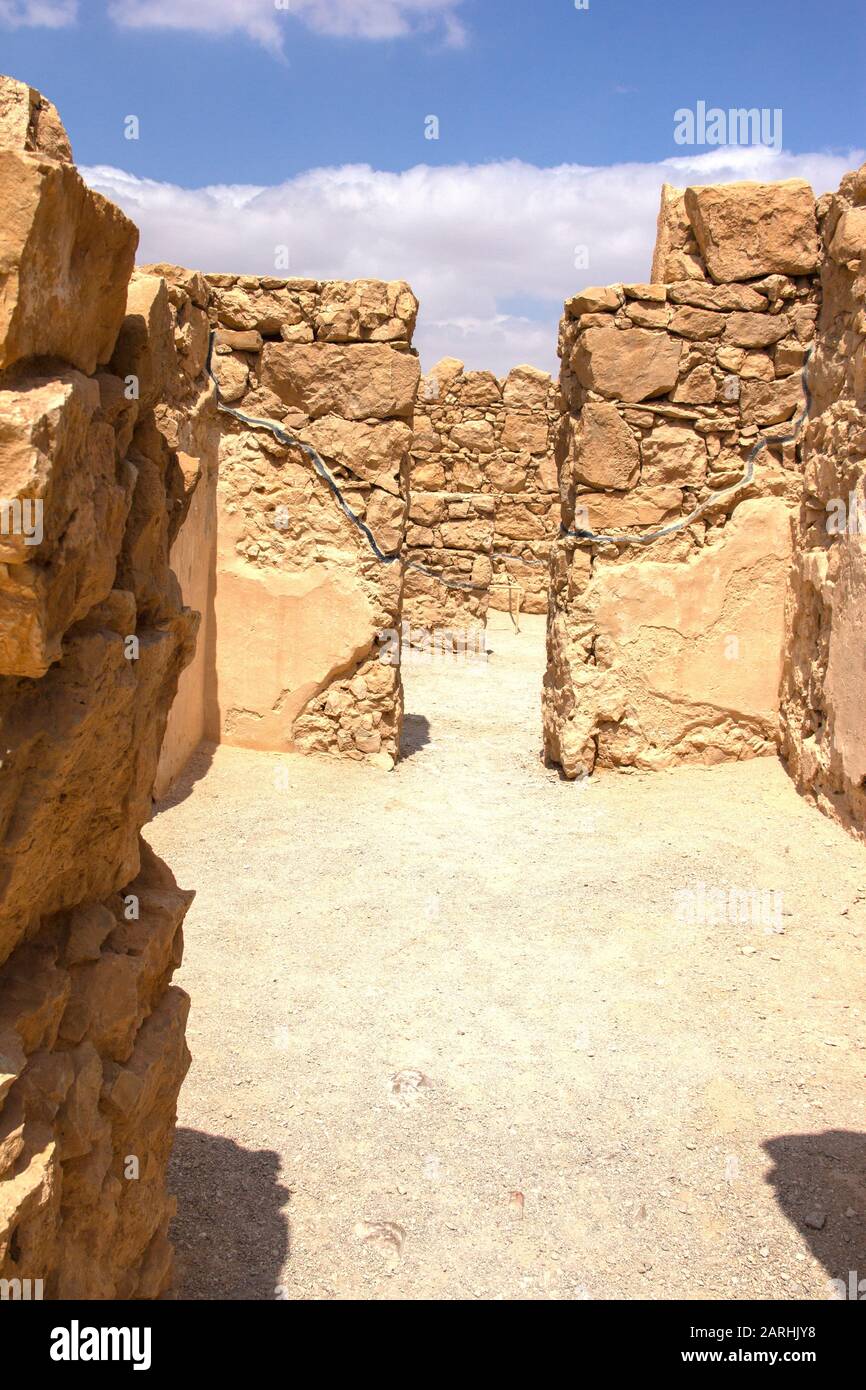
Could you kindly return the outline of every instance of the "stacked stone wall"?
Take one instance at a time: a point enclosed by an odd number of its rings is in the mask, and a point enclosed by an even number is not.
[[[796,423],[804,408],[803,368],[812,346],[820,299],[815,199],[808,185],[794,180],[782,184],[709,186],[663,191],[653,283],[588,289],[567,301],[560,336],[563,415],[557,449],[565,534],[553,546],[547,670],[543,700],[545,751],[570,777],[604,766],[646,768],[743,758],[774,751],[780,739],[779,695],[794,517],[801,497],[803,465]]]
[[[559,528],[559,506],[553,449],[560,410],[557,393],[549,376],[529,366],[515,367],[503,382],[487,371],[467,371],[457,359],[444,359],[423,377],[416,412],[410,479],[411,493],[407,539],[406,616],[422,630],[473,630],[485,625],[488,608],[537,613],[546,612],[550,545]]]
[[[155,1298],[171,1278],[168,1228],[174,1207],[165,1185],[178,1090],[189,1062],[184,1036],[188,999],[169,983],[182,955],[182,921],[191,897],[142,841],[168,710],[195,643],[196,616],[185,607],[168,560],[207,454],[209,431],[200,345],[204,316],[193,295],[178,299],[174,309],[192,325],[188,341],[173,329],[169,287],[160,275],[131,275],[138,231],[116,207],[87,188],[72,163],[68,142],[54,107],[25,85],[0,79],[0,731],[0,1276],[12,1297]]]
[[[220,413],[221,436],[216,505],[214,695],[208,734],[217,741],[263,749],[329,753],[392,765],[398,754],[402,713],[398,642],[385,636],[401,631],[410,446],[420,368],[411,344],[418,304],[405,282],[328,282],[209,274],[215,346],[213,368],[224,403],[250,417],[271,421],[315,451],[337,485],[345,505],[371,534],[352,521],[305,451],[226,413]]]
[[[795,549],[788,609],[782,706],[783,752],[798,786],[826,812],[866,839],[866,498],[866,168],[845,176],[837,194],[819,199],[818,214],[822,249],[822,302],[815,353],[809,369],[811,411],[803,442],[804,461],[802,501],[795,518]]]

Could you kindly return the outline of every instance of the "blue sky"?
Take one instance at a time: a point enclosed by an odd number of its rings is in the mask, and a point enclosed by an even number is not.
[[[557,301],[583,281],[646,275],[659,183],[798,174],[830,187],[866,142],[866,30],[864,0],[727,0],[590,0],[588,10],[576,10],[573,0],[287,0],[288,14],[269,0],[0,0],[0,68],[44,90],[61,109],[79,165],[139,220],[148,259],[194,258],[205,269],[269,270],[273,235],[292,245],[294,274],[408,274],[430,306],[431,351],[461,345],[505,355],[521,347],[551,367]],[[673,143],[674,111],[701,101],[718,106],[782,108],[785,156],[736,149],[726,163],[715,150],[684,150]],[[307,172],[361,166],[398,177],[420,165],[431,170],[427,180],[347,178],[339,188]],[[226,209],[184,195],[211,185],[253,186],[253,195],[230,195],[239,226],[233,243]],[[393,216],[393,200],[419,199],[417,217]],[[580,242],[592,252],[587,273],[577,273],[572,250]],[[124,139],[124,117],[140,118],[140,139]],[[428,115],[439,117],[439,140],[423,138]],[[572,169],[568,190],[550,171]],[[558,272],[551,276],[537,261],[554,256]]]

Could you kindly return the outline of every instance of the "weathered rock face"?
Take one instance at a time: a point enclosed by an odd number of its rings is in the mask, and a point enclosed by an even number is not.
[[[814,193],[805,181],[793,179],[773,184],[739,183],[688,188],[685,193],[685,208],[706,268],[714,282],[741,281],[776,273],[793,276],[810,275],[819,268]]]
[[[30,365],[4,374],[0,386],[0,496],[20,501],[23,517],[27,504],[41,503],[41,542],[35,533],[0,536],[3,573],[0,577],[0,651],[6,674],[39,677],[61,656],[65,632],[110,594],[135,484],[133,469],[117,467],[115,431],[102,414],[99,382],[72,370],[48,377]]]
[[[170,452],[168,463],[171,504],[161,545],[168,543],[168,566],[179,584],[183,605],[200,616],[195,654],[182,672],[162,743],[154,795],[163,796],[207,735],[209,702],[212,698],[214,571],[216,535],[216,482],[218,463],[219,433],[212,383],[206,371],[209,336],[208,309],[211,294],[203,275],[173,266],[157,264],[137,271],[129,287],[129,311],[111,364],[124,378],[131,371],[141,383],[142,399],[152,398],[159,434]],[[144,324],[149,352],[138,351]],[[141,543],[146,547],[146,530]]]
[[[654,272],[669,282],[588,290],[568,301],[560,335],[561,391],[566,408],[556,448],[564,528],[593,536],[564,536],[553,545],[547,670],[543,700],[545,751],[571,777],[605,766],[657,768],[685,761],[713,762],[771,752],[778,747],[785,599],[791,560],[791,527],[803,484],[799,444],[786,441],[805,405],[802,371],[813,337],[820,291],[812,271],[817,264],[814,199],[802,184],[663,190]]]
[[[176,341],[158,331],[165,284],[148,285],[150,310],[140,316],[139,283],[127,297],[137,232],[116,208],[87,190],[69,160],[69,148],[54,108],[30,89],[2,78],[0,85],[0,181],[15,199],[0,194],[0,597],[0,879],[0,1279],[42,1280],[46,1298],[155,1297],[167,1286],[172,1258],[166,1231],[174,1208],[164,1186],[178,1091],[189,1061],[183,1036],[188,1000],[169,984],[181,955],[181,925],[190,899],[138,835],[151,813],[151,796],[168,708],[195,641],[196,617],[183,606],[168,562],[171,539],[183,519],[189,492],[178,450],[188,423],[173,394],[180,372]]]
[[[642,328],[624,327],[621,331],[613,325],[609,327],[589,328],[581,335],[572,358],[573,368],[580,385],[607,398],[635,402],[668,394],[675,387],[678,377],[682,346],[680,339],[669,334]]]
[[[132,223],[113,205],[86,186],[74,166],[38,154],[0,147],[0,205],[6,210],[0,234],[0,371],[23,359],[44,356],[57,357],[88,375],[109,359],[125,313],[125,288],[132,270],[138,235]]]
[[[418,303],[403,282],[332,282],[210,275],[210,319],[216,332],[213,368],[224,402],[250,416],[270,420],[317,451],[339,488],[347,506],[370,532],[381,555],[343,509],[307,454],[223,413],[216,511],[214,690],[209,705],[209,735],[217,740],[262,749],[331,753],[391,766],[398,755],[402,712],[400,670],[392,661],[401,629],[409,454],[420,364],[410,345]]]
[[[554,430],[559,418],[558,398],[549,376],[534,368],[520,365],[501,382],[488,372],[467,372],[457,359],[443,359],[423,379],[417,408],[411,465],[411,496],[407,540],[409,564],[406,580],[405,613],[419,629],[465,631],[483,627],[489,606],[501,610],[546,612],[550,542],[560,526],[553,451]]]
[[[769,184],[750,182],[699,186],[685,190],[663,185],[651,277],[656,283],[676,283],[688,280],[710,280],[719,285],[752,280],[771,274],[798,276],[814,274],[818,270],[819,254],[813,190],[804,181],[795,179]]]
[[[804,484],[801,505],[795,519],[795,555],[789,604],[782,707],[783,750],[796,783],[826,811],[866,838],[866,534],[866,168],[845,177],[838,193],[818,201],[823,256],[821,275],[823,298],[815,354],[809,369],[812,402],[804,442]]]
[[[72,162],[72,153],[67,135],[56,107],[35,89],[10,77],[0,75],[0,148],[43,154],[60,162]]]

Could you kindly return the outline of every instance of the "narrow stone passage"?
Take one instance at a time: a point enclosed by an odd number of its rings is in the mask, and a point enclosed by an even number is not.
[[[282,757],[225,747],[199,755],[147,831],[151,844],[198,893],[186,921],[186,958],[177,980],[193,997],[188,1036],[194,1062],[182,1094],[171,1186],[179,1196],[176,1297],[335,1298],[826,1297],[827,1281],[866,1267],[863,981],[866,907],[861,848],[800,798],[775,759],[649,775],[610,774],[569,785],[540,763],[540,686],[544,660],[543,619],[525,619],[522,632],[490,631],[490,661],[480,670],[446,664],[406,670],[405,757],[394,772],[319,758]]]

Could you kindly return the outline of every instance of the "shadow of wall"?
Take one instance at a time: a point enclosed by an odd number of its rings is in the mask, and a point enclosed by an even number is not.
[[[184,1128],[178,1128],[170,1168],[170,1188],[177,1195],[178,1213],[171,1232],[176,1252],[174,1284],[171,1297],[176,1300],[272,1300],[283,1296],[279,1290],[281,1272],[290,1251],[289,1222],[285,1210],[291,1191],[280,1183],[280,1155],[270,1150],[249,1150],[227,1139]]]

